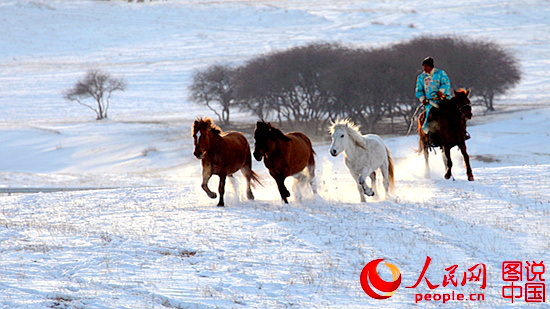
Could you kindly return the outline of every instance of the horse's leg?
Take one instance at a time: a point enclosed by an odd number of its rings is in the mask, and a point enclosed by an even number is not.
[[[365,167],[362,171],[360,176],[359,177],[359,183],[361,186],[363,190],[364,194],[365,194],[372,197],[375,194],[373,190],[368,186],[366,182],[366,178],[371,175],[372,171],[371,171],[366,168]]]
[[[208,182],[212,175],[212,169],[210,164],[204,163],[204,161],[203,160],[202,182],[201,186],[204,191],[205,191],[210,198],[214,199],[218,196],[208,188]]]
[[[272,176],[276,181],[281,197],[284,202],[284,203],[288,204],[288,202],[287,198],[290,197],[290,193],[287,189],[284,184],[284,181],[286,177],[282,174],[278,174],[278,175],[271,174]]]
[[[450,151],[452,147],[446,146],[443,147],[444,153],[444,160],[446,163],[446,168],[445,179],[450,179],[452,176],[452,171],[451,171],[453,164],[451,158],[451,156]],[[454,176],[452,179],[454,180]]]
[[[225,191],[226,175],[219,175],[220,178],[218,191],[220,196],[218,205],[216,206],[223,207],[224,205],[224,195]]]
[[[317,186],[315,180],[315,165],[309,165],[307,166],[309,182],[311,188],[313,192],[313,194],[317,194]]]
[[[226,175],[220,175],[220,184],[218,187],[218,192],[220,195],[220,199],[218,202],[218,206],[221,207],[225,205],[223,199],[223,197],[225,193],[225,181],[227,177]]]
[[[292,190],[292,192],[294,192],[296,200],[299,202],[303,201],[302,200],[302,192],[301,188],[305,185],[304,184],[306,177],[303,172],[301,172],[294,175],[293,174],[294,180]]]
[[[423,153],[425,161],[425,168],[424,177],[425,179],[429,179],[431,178],[431,174],[429,164],[429,153],[428,149],[427,144],[424,144],[423,151]]]
[[[373,195],[375,199],[378,199],[378,194],[376,182],[376,171],[373,171],[370,175],[369,177],[371,178],[371,187],[373,191]]]
[[[350,172],[354,179],[357,185],[357,188],[360,195],[360,200],[362,203],[366,202],[366,201],[364,193],[363,188],[359,182],[360,174],[357,174],[350,170]]]
[[[239,185],[238,180],[233,176],[235,175],[228,175],[228,177],[233,187],[235,192],[235,196],[240,199],[239,189]]]
[[[467,175],[469,181],[474,181],[474,178],[471,167],[470,162],[465,143],[462,143],[459,147],[464,159],[464,163],[466,167],[466,171]]]

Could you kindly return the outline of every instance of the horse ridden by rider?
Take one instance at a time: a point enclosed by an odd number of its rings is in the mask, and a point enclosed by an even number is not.
[[[453,92],[455,96],[451,97],[451,90],[450,80],[445,71],[435,68],[433,58],[427,57],[422,61],[423,71],[418,77],[416,84],[416,96],[425,107],[425,111],[419,115],[417,120],[419,140],[419,152],[424,152],[425,162],[425,177],[429,179],[428,151],[435,147],[439,147],[443,150],[446,169],[445,179],[448,179],[452,177],[451,171],[452,165],[450,150],[453,146],[458,146],[463,154],[468,180],[473,181],[474,179],[471,168],[465,142],[470,137],[466,130],[466,121],[472,118],[471,104],[468,97],[471,91],[462,89]]]

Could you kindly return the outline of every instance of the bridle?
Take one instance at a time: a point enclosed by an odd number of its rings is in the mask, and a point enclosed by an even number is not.
[[[466,116],[463,111],[463,109],[466,107],[470,107],[471,109],[471,103],[466,103],[468,104],[465,104],[459,108],[458,109],[462,116],[465,118]]]
[[[455,103],[456,106],[457,104],[457,108],[458,110],[461,114],[463,118],[466,118],[466,116],[463,111],[463,109],[466,107],[470,107],[471,109],[471,102],[463,105],[459,108],[458,109],[458,104]],[[443,100],[447,98],[447,96],[443,95],[443,98],[440,100]]]

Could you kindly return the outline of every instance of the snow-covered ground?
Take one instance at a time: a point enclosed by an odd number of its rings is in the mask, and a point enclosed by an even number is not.
[[[90,190],[0,195],[0,308],[165,308],[414,307],[417,293],[484,293],[485,302],[448,302],[449,307],[506,307],[512,305],[502,297],[501,263],[507,260],[534,261],[550,260],[550,66],[550,1],[469,0],[465,1],[262,1],[168,1],[132,3],[121,1],[27,1],[5,0],[0,2],[0,183],[1,192],[38,189],[94,189]],[[316,144],[319,196],[309,196],[301,203],[281,204],[275,184],[262,164],[255,161],[253,167],[263,178],[264,186],[255,189],[256,201],[247,201],[229,185],[225,208],[217,208],[200,188],[200,162],[192,157],[191,121],[198,116],[212,116],[205,108],[188,103],[186,88],[193,71],[215,63],[240,63],[257,54],[315,41],[336,41],[346,44],[370,46],[389,44],[423,34],[454,34],[492,40],[513,51],[521,63],[523,82],[497,101],[499,112],[487,116],[475,115],[469,130],[473,137],[468,142],[476,182],[467,182],[459,152],[453,152],[455,181],[444,180],[441,155],[431,156],[432,180],[423,180],[423,159],[415,155],[416,137],[384,137],[395,158],[396,188],[389,200],[371,199],[363,205],[341,158],[332,158],[325,143]],[[93,66],[125,78],[129,89],[114,95],[109,120],[97,122],[89,110],[63,100],[61,93]],[[404,283],[389,300],[373,300],[362,291],[358,278],[365,263],[383,257],[400,269]],[[426,275],[432,283],[441,284],[447,267],[458,264],[457,277],[479,262],[487,266],[487,289],[481,290],[478,283],[429,290],[424,280],[416,289],[408,289],[419,277],[427,255],[433,259]],[[235,120],[254,122],[248,114],[236,114]],[[438,306],[442,302],[420,302],[418,306]],[[517,299],[514,306],[537,307]],[[209,187],[216,188],[218,179],[213,178]]]

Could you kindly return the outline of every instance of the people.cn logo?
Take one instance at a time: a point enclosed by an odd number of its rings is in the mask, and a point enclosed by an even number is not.
[[[366,294],[375,299],[386,299],[391,297],[395,292],[399,286],[401,282],[401,275],[399,269],[395,265],[385,262],[384,265],[389,268],[392,274],[393,280],[392,282],[388,282],[381,279],[377,271],[377,266],[385,259],[377,259],[368,263],[363,269],[361,273],[360,278],[361,285]],[[382,294],[378,292],[386,293],[382,295]]]

